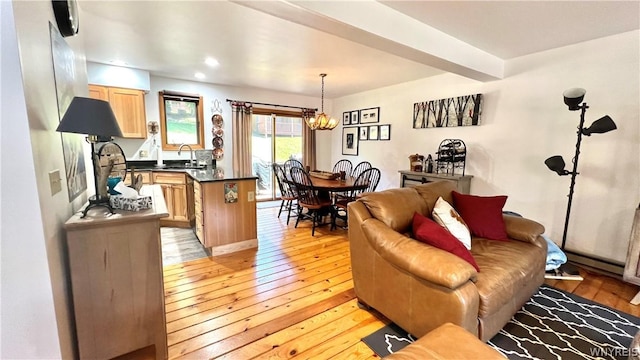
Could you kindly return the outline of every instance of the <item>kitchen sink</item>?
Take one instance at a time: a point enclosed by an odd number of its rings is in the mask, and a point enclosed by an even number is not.
[[[168,169],[203,169],[207,166],[203,165],[198,165],[186,163],[182,164],[171,164],[166,166],[165,168]]]

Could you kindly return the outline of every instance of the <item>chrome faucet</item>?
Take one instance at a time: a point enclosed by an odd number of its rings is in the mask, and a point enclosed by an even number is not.
[[[193,150],[191,146],[187,144],[181,144],[178,149],[178,155],[181,155],[182,148],[186,146],[187,147],[189,148],[190,152],[190,160],[189,164],[190,166],[194,165],[193,152]]]

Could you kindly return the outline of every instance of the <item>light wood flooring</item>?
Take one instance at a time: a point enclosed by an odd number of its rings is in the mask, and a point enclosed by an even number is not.
[[[277,208],[258,209],[259,248],[221,257],[201,259],[181,264],[165,266],[164,275],[169,359],[238,359],[267,358],[362,359],[377,358],[374,354],[360,339],[382,327],[387,321],[380,315],[358,308],[354,293],[350,267],[347,231],[339,229],[330,232],[328,227],[317,229],[315,237],[311,237],[310,224],[302,222],[296,230],[292,223],[286,226],[286,216],[277,219]],[[598,273],[581,270],[584,281],[548,280],[548,284],[640,317],[640,306],[629,305],[628,301],[637,293],[638,287]]]

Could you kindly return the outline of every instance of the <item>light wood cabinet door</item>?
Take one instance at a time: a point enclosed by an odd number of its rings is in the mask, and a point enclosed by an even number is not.
[[[173,192],[172,185],[166,184],[159,184],[161,187],[163,195],[165,199],[165,203],[166,203],[169,216],[162,219],[161,221],[164,220],[172,220],[174,219]]]
[[[147,138],[144,92],[143,90],[132,89],[112,87],[89,84],[89,96],[92,98],[108,101],[112,108],[124,138]]]
[[[89,97],[95,99],[103,100],[105,101],[109,101],[109,96],[107,87],[89,84]]]
[[[184,173],[172,172],[152,172],[153,183],[161,186],[170,216],[160,220],[162,226],[171,226],[187,228],[192,227],[195,220],[194,207],[194,195],[193,180]]]
[[[146,123],[144,99],[144,92],[140,90],[119,88],[113,88],[109,87],[109,101],[113,109],[124,137],[129,138],[146,138],[147,133],[146,128]]]
[[[173,204],[173,220],[184,221],[189,221],[189,214],[187,200],[187,194],[186,185],[171,185],[171,189]]]

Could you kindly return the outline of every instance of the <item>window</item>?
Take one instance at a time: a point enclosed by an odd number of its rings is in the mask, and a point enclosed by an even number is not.
[[[204,124],[202,104],[202,96],[166,91],[159,92],[160,115],[161,123],[162,146],[163,150],[177,150],[181,144],[188,144],[194,149],[204,149]]]
[[[273,200],[280,196],[274,177],[271,165],[274,161],[280,164],[289,159],[294,159],[302,161],[303,144],[302,137],[302,129],[304,122],[299,112],[254,108],[253,112],[252,135],[252,160],[254,175],[258,176],[257,191],[256,197],[258,201]]]

